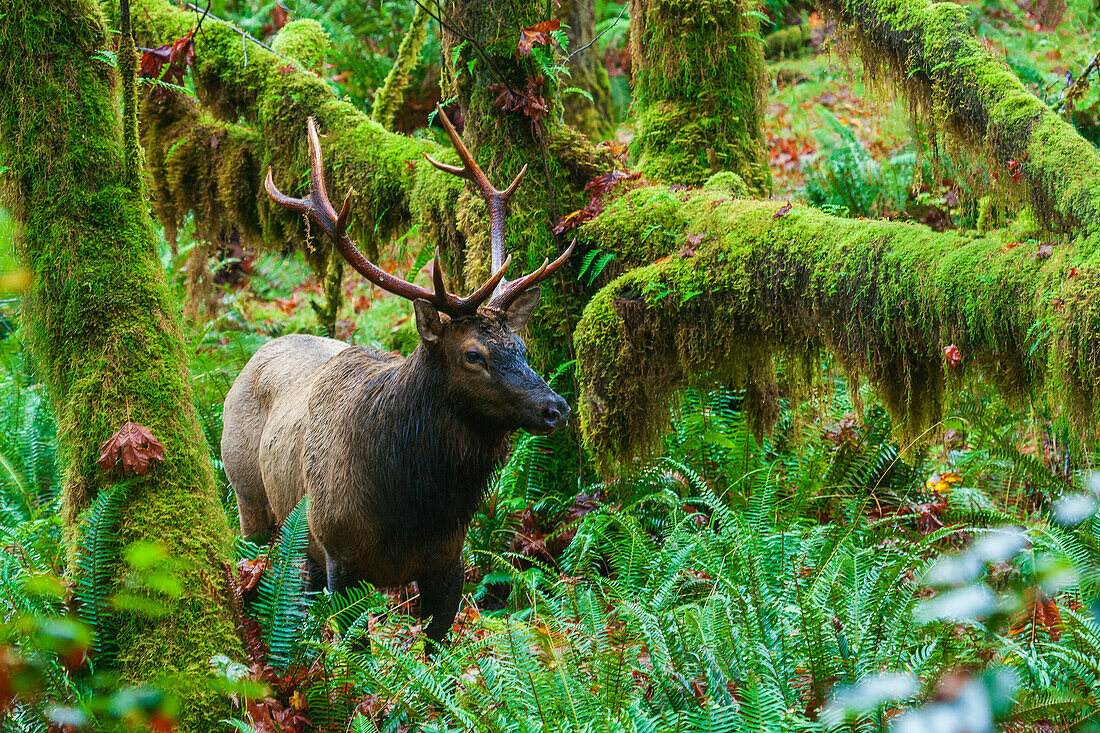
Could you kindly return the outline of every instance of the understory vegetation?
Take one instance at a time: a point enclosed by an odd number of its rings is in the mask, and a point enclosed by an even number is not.
[[[123,529],[137,477],[113,474],[72,523],[66,521],[65,477],[84,469],[63,452],[67,436],[30,347],[24,306],[29,280],[13,257],[14,218],[0,208],[0,732],[173,731],[187,718],[186,694],[225,703],[218,729],[243,733],[662,732],[1045,733],[1100,730],[1100,474],[1095,413],[1055,378],[1071,335],[1080,351],[1065,359],[1094,374],[1093,320],[1056,294],[1088,292],[1095,278],[1035,205],[1006,185],[1022,171],[976,152],[919,107],[890,102],[885,68],[839,56],[862,39],[837,30],[856,3],[767,0],[729,24],[730,43],[761,44],[767,53],[766,84],[730,95],[752,117],[757,148],[707,148],[715,121],[682,100],[632,112],[630,6],[591,2],[599,90],[569,78],[552,50],[569,51],[565,28],[549,31],[533,62],[561,78],[561,98],[603,102],[592,123],[612,171],[584,188],[585,208],[560,211],[558,226],[579,248],[549,298],[554,320],[529,338],[579,331],[531,358],[549,384],[577,410],[588,395],[583,427],[554,438],[519,432],[466,536],[463,603],[447,644],[427,654],[416,587],[359,587],[342,594],[307,591],[308,497],[262,542],[235,538],[232,561],[216,560],[211,574],[153,541],[126,541]],[[263,79],[289,107],[226,123],[192,102],[209,94],[231,108],[241,90],[217,79],[203,61],[143,81],[144,103],[164,95],[163,116],[141,115],[160,264],[184,323],[180,347],[226,526],[237,532],[239,507],[221,465],[222,404],[235,377],[264,342],[283,334],[312,333],[408,355],[419,341],[411,302],[379,293],[314,242],[295,247],[294,219],[257,206],[262,155],[304,158],[293,141],[261,135],[323,96],[333,119],[354,119],[371,146],[388,131],[405,132],[403,176],[412,181],[421,155],[446,139],[431,120],[437,102],[453,104],[483,58],[473,44],[448,47],[433,15],[440,3],[216,0],[205,23],[233,24],[226,60],[245,50],[241,89],[262,76],[259,43],[288,63]],[[1100,145],[1100,6],[1087,2],[973,0],[959,8],[957,21],[1003,60],[1048,114]],[[849,299],[885,326],[865,340],[838,307],[856,246],[883,247],[893,237],[964,254],[980,264],[973,289],[934,293],[936,302],[973,297],[975,311],[941,318],[958,342],[923,339],[908,279]],[[336,176],[393,197],[362,202],[354,233],[386,271],[426,283],[435,246],[467,237],[467,210],[448,228],[441,217],[470,203],[455,181],[417,178],[413,213],[402,211],[382,172],[336,165]],[[202,674],[131,678],[119,657],[132,617],[171,628],[173,603],[192,591],[198,582],[231,621],[240,645],[211,655]],[[811,250],[835,270],[805,271],[821,287],[819,311],[762,286],[751,295],[767,305],[743,317],[758,331],[709,334],[710,322],[685,316],[659,341],[663,314],[685,315],[722,286],[739,298],[741,281],[720,271],[740,256],[774,280],[783,246]],[[764,231],[776,222],[852,234],[833,248]],[[544,151],[529,178],[578,177],[546,164],[545,150],[573,143],[539,138],[537,117],[526,121]],[[850,354],[831,353],[818,316],[852,332]],[[873,360],[899,344],[928,346],[892,372]],[[656,18],[695,12],[681,1],[635,0]],[[645,88],[655,99],[679,83],[663,59]],[[664,161],[661,149],[688,138],[710,151]],[[595,410],[589,378],[622,400]],[[766,335],[795,333],[787,351],[770,349]],[[711,170],[741,157],[751,176]],[[133,22],[154,27],[170,13],[154,9]],[[736,232],[701,226],[721,216],[739,224]],[[619,341],[608,333],[621,321],[636,327]],[[987,371],[956,378],[971,358]],[[789,328],[766,322],[775,311],[791,316]],[[250,227],[210,225],[238,214]],[[708,314],[729,330],[732,309]],[[400,106],[381,90],[404,84]],[[979,340],[994,331],[1005,354]],[[1007,282],[1020,292],[978,292]]]

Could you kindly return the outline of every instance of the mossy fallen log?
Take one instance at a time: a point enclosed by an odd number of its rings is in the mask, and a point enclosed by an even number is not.
[[[613,470],[617,460],[653,451],[670,420],[670,407],[684,385],[748,386],[749,411],[757,430],[767,430],[777,414],[774,360],[784,360],[792,397],[802,392],[826,352],[855,379],[867,378],[887,406],[903,437],[913,438],[938,420],[953,389],[979,373],[1013,399],[1041,393],[1086,431],[1095,423],[1100,385],[1097,351],[1100,344],[1100,236],[1046,247],[1003,230],[984,237],[960,232],[938,233],[914,224],[834,218],[811,208],[798,207],[779,217],[779,203],[737,200],[716,189],[684,193],[651,186],[628,193],[581,231],[592,246],[620,252],[633,261],[658,260],[626,272],[601,290],[587,305],[574,337],[582,384],[581,417],[585,441],[606,473]],[[962,352],[961,364],[951,367],[942,349],[953,344]],[[703,235],[698,246],[688,240],[688,234]]]

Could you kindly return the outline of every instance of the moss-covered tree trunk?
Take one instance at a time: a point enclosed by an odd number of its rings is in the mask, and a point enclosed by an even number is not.
[[[569,243],[553,234],[553,225],[560,217],[585,205],[584,186],[601,165],[586,137],[564,122],[557,79],[542,75],[533,59],[517,54],[518,33],[502,32],[502,28],[523,28],[547,20],[547,4],[541,0],[463,0],[452,5],[452,27],[464,29],[466,35],[443,31],[444,58],[456,61],[445,70],[445,96],[457,96],[465,125],[463,138],[496,186],[503,188],[525,164],[529,173],[511,203],[506,230],[506,247],[514,258],[512,278],[536,268],[546,258],[554,259]],[[527,338],[533,365],[546,376],[572,359],[571,334],[585,295],[567,269],[543,287],[542,305],[528,327]],[[458,226],[465,239],[465,277],[467,289],[489,275],[488,220],[485,205],[469,184],[460,198]],[[567,490],[577,487],[583,465],[578,434],[574,428],[551,437],[555,477],[559,486]],[[546,102],[546,112],[533,118],[518,111],[504,112],[498,104],[502,87],[531,90]],[[575,391],[570,372],[552,386],[568,396]],[[468,61],[474,61],[475,73],[469,73]],[[450,51],[462,47],[456,56]]]
[[[729,170],[741,176],[754,194],[767,195],[772,187],[763,132],[762,100],[766,73],[757,20],[749,13],[757,7],[745,0],[637,0],[631,3],[631,50],[636,128],[631,152],[646,177],[673,184],[700,185],[716,172]]]
[[[596,24],[596,0],[562,0],[556,15],[567,28],[570,58],[567,68],[570,74],[566,81],[567,87],[580,89],[590,93],[592,100],[576,92],[563,93],[564,120],[595,140],[611,132],[614,126],[612,115],[612,99],[610,79],[600,55],[598,43],[594,43]]]
[[[169,297],[148,212],[136,143],[124,140],[117,71],[110,64],[112,44],[99,5],[91,0],[18,0],[5,6],[0,26],[0,156],[8,169],[3,175],[4,201],[21,224],[18,249],[35,280],[25,299],[24,319],[28,339],[58,417],[60,452],[64,467],[64,508],[67,525],[77,533],[82,512],[100,491],[121,480],[97,466],[98,446],[129,420],[146,425],[165,446],[165,461],[132,484],[119,533],[124,544],[146,539],[160,544],[170,557],[182,562],[182,595],[175,601],[162,600],[164,617],[125,616],[118,639],[118,664],[125,679],[160,685],[183,697],[184,730],[212,730],[228,711],[223,699],[197,689],[214,653],[232,653],[239,643],[217,591],[230,550],[228,527],[220,507],[208,451],[193,408],[177,311]],[[134,70],[137,55],[122,48],[119,68]]]

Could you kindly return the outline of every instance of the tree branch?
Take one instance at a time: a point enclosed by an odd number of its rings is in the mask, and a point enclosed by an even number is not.
[[[748,386],[749,411],[758,430],[768,429],[777,412],[773,359],[785,360],[791,398],[795,399],[827,351],[854,378],[869,378],[905,437],[917,434],[940,417],[948,390],[979,373],[1017,399],[1043,389],[1054,408],[1063,407],[1082,428],[1095,422],[1100,380],[1100,265],[1093,256],[1100,236],[1053,248],[1046,257],[1033,242],[1013,246],[1020,235],[1004,231],[984,237],[959,232],[939,233],[912,224],[841,219],[800,207],[777,219],[779,204],[732,199],[728,191],[708,190],[678,195],[661,186],[634,190],[580,230],[590,246],[617,253],[619,261],[657,261],[626,273],[602,289],[586,308],[574,336],[582,384],[580,411],[586,441],[606,473],[613,471],[617,459],[654,450],[669,421],[669,408],[684,385]],[[961,366],[948,367],[942,348],[953,344],[963,353]],[[686,235],[706,235],[696,252]]]
[[[1078,227],[1094,231],[1100,228],[1100,152],[1025,88],[1003,61],[994,57],[971,32],[966,10],[950,2],[932,3],[927,0],[821,0],[821,7],[839,20],[854,40],[870,79],[888,77],[895,87],[905,92],[920,110],[924,122],[937,129],[948,131],[972,148],[985,153],[998,175],[997,185],[1007,192],[1013,187],[1013,171],[1021,164],[1023,194],[1045,224],[1070,230]],[[947,120],[939,119],[946,108]]]
[[[237,30],[223,23],[210,24],[196,42],[195,85],[200,105],[214,116],[179,109],[187,100],[163,104],[147,100],[143,135],[158,192],[157,209],[167,226],[193,211],[200,228],[212,231],[229,222],[252,234],[251,244],[278,248],[288,244],[302,247],[320,271],[327,263],[326,251],[312,251],[301,219],[270,203],[262,193],[260,175],[271,165],[279,182],[291,191],[304,184],[300,172],[306,170],[305,118],[314,115],[320,128],[333,191],[357,190],[352,234],[372,253],[385,239],[418,222],[424,235],[437,237],[445,250],[461,253],[463,240],[455,225],[453,214],[463,182],[438,172],[423,159],[422,152],[453,161],[453,153],[433,143],[393,134],[350,104],[337,99],[324,81],[309,73],[287,68],[284,58],[261,46],[244,55]],[[173,38],[188,32],[192,20],[166,0],[130,0],[145,11],[134,23],[139,42],[155,46],[162,40],[155,29]],[[221,140],[234,142],[230,149],[220,150]]]

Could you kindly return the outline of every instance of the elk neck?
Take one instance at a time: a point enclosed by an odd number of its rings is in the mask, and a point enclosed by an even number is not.
[[[430,532],[444,534],[468,525],[483,496],[490,476],[507,455],[509,431],[484,425],[463,416],[449,391],[445,366],[421,343],[404,362],[367,380],[351,420],[359,434],[353,444],[365,466],[386,467],[382,472],[374,471],[378,483],[377,504],[372,510],[388,516],[380,525],[392,527],[407,538]]]

